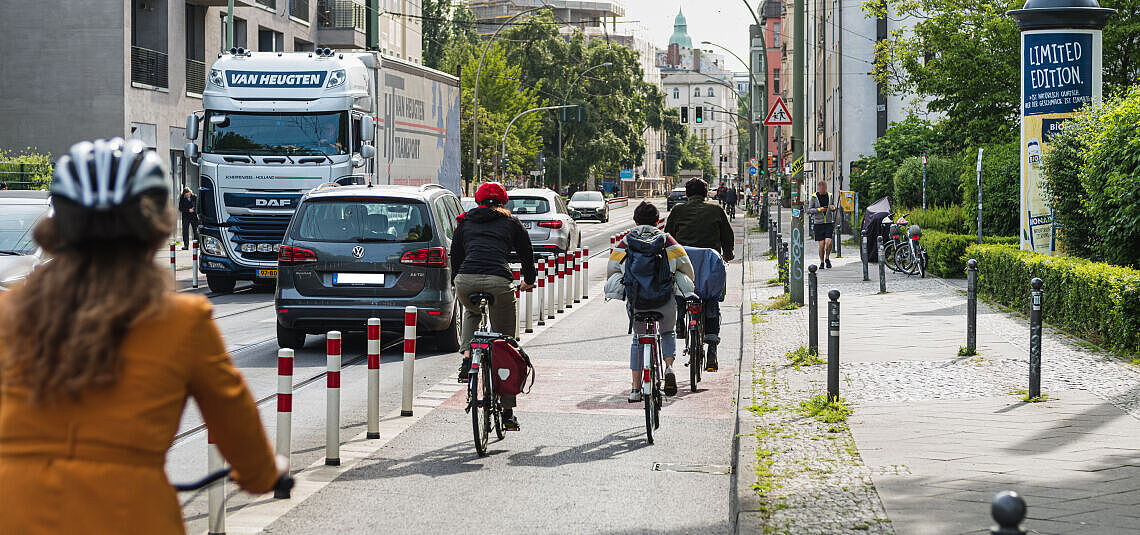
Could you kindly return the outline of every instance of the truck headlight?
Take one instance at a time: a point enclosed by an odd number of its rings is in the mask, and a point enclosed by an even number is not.
[[[225,250],[221,241],[213,236],[203,235],[202,250],[207,254],[215,256],[227,256]]]
[[[337,70],[331,71],[328,81],[325,88],[331,88],[336,87],[341,85],[345,82],[346,78],[346,71],[343,69],[339,69]]]
[[[209,73],[209,80],[210,84],[220,88],[225,88],[225,83],[223,74],[220,69],[211,69]]]

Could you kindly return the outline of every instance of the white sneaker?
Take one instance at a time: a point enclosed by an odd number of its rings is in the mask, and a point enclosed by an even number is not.
[[[628,400],[629,403],[637,403],[642,401],[642,393],[640,389],[633,389],[630,393]]]

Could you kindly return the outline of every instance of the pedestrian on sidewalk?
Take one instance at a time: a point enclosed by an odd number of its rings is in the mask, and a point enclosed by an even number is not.
[[[708,191],[708,184],[700,178],[694,178],[687,181],[685,185],[687,200],[684,204],[675,206],[666,221],[665,232],[676,239],[682,246],[707,248],[717,251],[725,261],[733,261],[734,233],[724,210],[716,205],[705,201]],[[705,317],[705,340],[708,345],[706,353],[706,370],[712,372],[718,371],[717,348],[719,343],[720,321],[719,301],[715,300],[702,300]],[[678,330],[684,326],[677,326]]]
[[[828,194],[826,181],[820,180],[817,185],[817,192],[811,197],[807,211],[811,214],[814,225],[814,237],[818,243],[818,251],[821,267],[831,268],[830,255],[832,249],[836,206]]]
[[[183,244],[182,249],[187,250],[190,243],[189,237],[191,229],[193,232],[194,240],[199,240],[198,227],[199,222],[196,210],[196,204],[197,198],[187,186],[180,195],[178,208],[181,215]]]
[[[661,349],[665,364],[665,394],[671,396],[677,393],[676,377],[672,367],[675,360],[676,342],[674,330],[678,314],[677,301],[672,296],[685,297],[693,294],[693,280],[695,276],[693,267],[683,247],[673,238],[656,227],[659,216],[657,206],[644,201],[635,208],[634,217],[635,227],[613,248],[607,267],[606,298],[620,298],[626,301],[627,314],[631,321],[635,313],[654,311],[662,315],[660,323]],[[671,276],[669,296],[662,305],[650,308],[637,306],[634,296],[624,289],[635,283],[626,276],[627,265],[640,255],[652,256],[649,262],[667,262]],[[630,367],[632,374],[632,387],[628,401],[634,403],[642,401],[642,361],[635,335],[631,344],[630,355]],[[658,267],[651,267],[650,272],[657,272]]]
[[[164,470],[164,462],[189,397],[193,397],[215,443],[232,467],[231,475],[246,492],[267,493],[289,469],[284,457],[275,460],[249,389],[227,353],[206,297],[169,292],[169,276],[152,259],[175,228],[166,176],[159,157],[137,140],[116,139],[77,143],[56,164],[51,188],[54,213],[37,224],[33,237],[53,259],[37,268],[22,286],[0,295],[0,534],[113,533],[179,534],[185,532],[180,504]]]
[[[505,208],[509,198],[505,187],[497,182],[484,182],[477,190],[474,196],[478,206],[463,214],[454,233],[451,252],[452,277],[458,299],[464,308],[461,332],[462,361],[458,377],[460,383],[468,381],[472,361],[470,345],[481,319],[480,308],[468,298],[472,293],[483,292],[491,294],[494,300],[489,306],[490,324],[494,331],[513,338],[518,336],[518,320],[513,275],[508,262],[508,256],[513,250],[521,260],[522,283],[518,289],[524,292],[532,288],[536,279],[533,249],[527,232],[520,221]],[[504,426],[508,430],[519,431],[519,424],[513,410],[516,405],[516,396],[501,396]]]

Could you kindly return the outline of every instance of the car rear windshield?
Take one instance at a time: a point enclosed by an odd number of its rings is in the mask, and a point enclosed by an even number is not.
[[[577,201],[602,201],[603,199],[601,192],[591,191],[587,191],[585,192],[578,192],[573,195],[570,202]]]
[[[40,219],[47,213],[48,209],[46,205],[12,204],[0,204],[0,248],[0,255],[9,254],[25,255],[32,253],[37,249],[32,237],[32,230]]]
[[[307,201],[298,215],[297,238],[308,241],[342,242],[425,242],[432,239],[432,229],[429,211],[424,203],[402,199],[386,199],[364,198],[360,199],[337,199]]]
[[[545,198],[537,197],[513,197],[509,199],[506,207],[514,214],[520,215],[527,214],[543,214],[550,211],[550,207],[549,203]]]

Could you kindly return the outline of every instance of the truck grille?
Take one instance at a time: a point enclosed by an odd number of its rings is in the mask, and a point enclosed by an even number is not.
[[[242,257],[247,259],[263,261],[276,259],[277,253],[273,251],[251,252],[241,251],[241,245],[247,243],[267,243],[276,245],[282,242],[291,217],[290,215],[245,215],[241,216],[231,216],[228,220],[233,237],[234,250]]]

